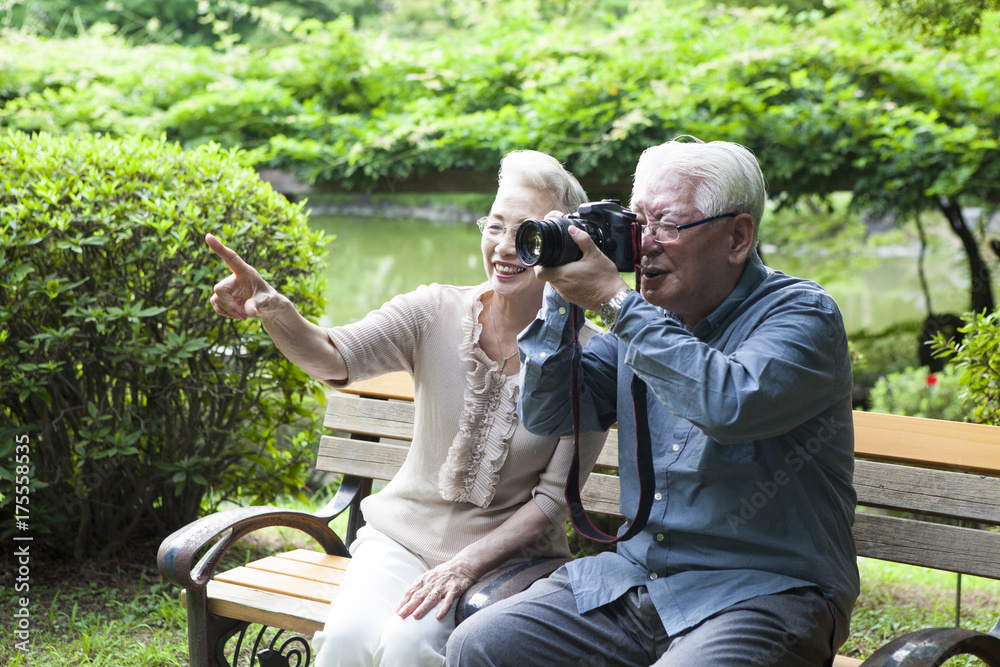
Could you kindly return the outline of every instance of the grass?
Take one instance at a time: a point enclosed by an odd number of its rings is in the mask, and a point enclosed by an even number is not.
[[[121,562],[101,565],[35,564],[42,572],[33,572],[30,591],[30,635],[26,651],[15,649],[11,628],[6,622],[0,632],[0,663],[15,667],[110,667],[114,665],[162,667],[186,664],[185,614],[170,586],[162,582],[155,568],[155,559],[142,562]],[[20,594],[5,586],[0,603],[7,609],[14,609]]]
[[[18,598],[30,594],[30,640],[26,651],[16,650],[10,615],[4,612],[0,633],[0,665],[11,667],[186,667],[187,660],[186,612],[180,600],[179,590],[162,579],[156,567],[157,543],[136,546],[109,563],[33,562],[29,593],[14,591],[10,581],[14,574],[0,573],[0,608],[11,611],[20,608]],[[290,528],[278,527],[263,530],[247,537],[229,551],[220,569],[229,569],[287,548],[320,549],[314,540]],[[279,506],[313,512],[330,499],[319,492],[307,502],[291,499],[281,502]],[[343,515],[332,523],[337,534],[345,534],[347,516]]]
[[[29,609],[31,614],[30,641],[27,652],[15,650],[7,613],[0,631],[0,664],[12,667],[183,667],[187,665],[186,613],[181,603],[178,589],[163,580],[156,569],[155,549],[159,545],[154,544],[134,549],[114,563],[54,564],[36,565],[39,572],[32,574]],[[276,528],[264,530],[245,539],[231,550],[223,562],[222,569],[229,569],[285,548],[319,548],[315,541],[291,529]],[[5,585],[0,600],[3,609],[17,609],[19,595]]]
[[[15,649],[8,614],[0,631],[0,665],[18,667],[182,667],[187,665],[185,613],[176,588],[162,581],[155,567],[155,544],[134,550],[111,563],[62,563],[37,567],[31,583],[31,635],[27,653]],[[852,635],[840,652],[861,659],[899,634],[923,628],[953,626],[955,618],[955,574],[861,558],[862,592],[852,620]],[[962,577],[962,627],[985,631],[991,628],[1000,613],[1000,581],[970,577]],[[223,567],[233,567],[285,547],[317,548],[312,540],[287,528],[264,529],[232,549]],[[18,595],[5,580],[0,602],[4,609],[14,609]],[[952,659],[947,667],[982,665],[978,660]]]
[[[840,653],[862,659],[895,637],[916,630],[933,627],[955,627],[956,575],[952,573],[868,559],[859,559],[862,585],[861,595],[852,616],[851,636]],[[961,624],[963,628],[984,631],[991,629],[1000,615],[1000,581],[968,576],[962,576]],[[977,658],[955,658],[945,663],[949,667],[983,665]]]

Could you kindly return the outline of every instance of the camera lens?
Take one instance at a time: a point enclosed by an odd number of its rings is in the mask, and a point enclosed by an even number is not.
[[[579,222],[561,218],[551,220],[527,220],[521,224],[516,237],[515,246],[520,261],[526,266],[540,265],[548,267],[561,265],[580,259],[582,253],[566,231],[570,225]]]
[[[531,266],[537,263],[541,254],[543,248],[541,235],[539,227],[534,221],[526,221],[518,231],[515,243],[519,259],[527,266]]]

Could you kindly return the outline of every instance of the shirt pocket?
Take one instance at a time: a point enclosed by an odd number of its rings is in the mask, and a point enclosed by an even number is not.
[[[730,466],[747,462],[752,459],[754,451],[753,442],[722,444],[707,436],[694,425],[689,422],[679,422],[674,429],[670,440],[663,442],[661,451],[667,466],[691,470],[703,474],[728,476]]]

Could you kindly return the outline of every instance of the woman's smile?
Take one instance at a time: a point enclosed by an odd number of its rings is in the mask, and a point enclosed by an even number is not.
[[[495,274],[502,279],[512,277],[523,273],[526,269],[525,267],[503,262],[494,261],[493,264]]]

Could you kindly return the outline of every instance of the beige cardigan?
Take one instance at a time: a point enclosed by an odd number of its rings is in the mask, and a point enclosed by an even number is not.
[[[479,347],[481,298],[489,290],[486,284],[475,287],[431,285],[397,297],[359,322],[327,330],[330,338],[347,361],[348,383],[402,369],[414,376],[415,408],[415,436],[403,466],[384,489],[361,503],[366,522],[417,554],[432,568],[492,532],[525,503],[533,500],[554,524],[548,534],[519,553],[515,559],[569,555],[565,530],[566,505],[564,487],[573,449],[572,437],[543,437],[530,434],[520,423],[515,412],[519,388],[518,377],[505,377]],[[607,433],[581,434],[581,470],[589,471],[595,463]],[[599,329],[588,322],[580,337],[583,341]]]

